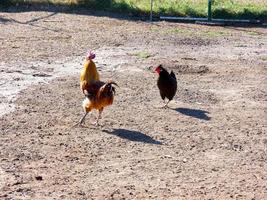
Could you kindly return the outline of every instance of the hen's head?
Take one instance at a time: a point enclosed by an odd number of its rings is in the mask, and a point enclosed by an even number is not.
[[[161,74],[159,73],[165,70],[162,66],[161,63],[160,65],[156,67],[155,72],[159,74]]]
[[[91,51],[88,51],[87,56],[86,54],[86,59],[89,60],[91,60],[95,58],[95,54]]]

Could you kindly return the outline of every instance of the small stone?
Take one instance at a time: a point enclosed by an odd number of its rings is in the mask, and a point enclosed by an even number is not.
[[[36,176],[35,179],[39,181],[42,181],[43,179],[43,177],[41,176]]]

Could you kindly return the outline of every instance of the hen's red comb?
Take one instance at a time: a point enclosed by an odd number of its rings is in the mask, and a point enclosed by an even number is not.
[[[159,67],[158,65],[154,71],[158,73],[160,73],[161,64],[160,66],[159,64]]]

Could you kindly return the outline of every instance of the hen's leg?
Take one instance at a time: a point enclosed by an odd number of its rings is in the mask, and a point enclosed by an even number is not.
[[[169,103],[169,100],[166,104],[165,98],[166,100],[166,97],[164,93],[160,92],[160,95],[163,101],[164,104],[165,105],[159,108],[167,108],[167,104]]]
[[[170,101],[169,99],[166,103],[165,98],[163,101],[164,105],[158,108],[168,108],[168,104]]]
[[[168,104],[170,101],[169,99],[167,103],[164,103],[166,104],[162,107],[164,108],[168,108]],[[164,100],[164,102],[165,102],[165,101]]]

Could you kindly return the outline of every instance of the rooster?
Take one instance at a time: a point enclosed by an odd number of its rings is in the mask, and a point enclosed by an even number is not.
[[[86,57],[85,64],[84,62],[83,68],[80,74],[80,87],[83,93],[83,94],[87,95],[88,93],[88,91],[86,89],[90,84],[96,81],[99,81],[100,79],[100,77],[98,71],[97,71],[95,63],[93,61],[94,57],[95,59],[95,54],[90,51],[89,51]]]
[[[163,65],[158,65],[160,66],[156,67],[155,72],[159,74],[159,77],[157,81],[157,85],[159,89],[161,98],[162,98],[165,103],[165,98],[169,99],[168,100],[168,102],[162,107],[167,107],[169,102],[172,100],[176,93],[177,89],[177,82],[175,74],[174,74],[172,70],[169,74],[168,71],[161,66]]]
[[[107,83],[100,81],[95,81],[88,86],[90,87],[85,87],[85,89],[88,93],[87,92],[86,97],[83,102],[82,106],[85,113],[77,125],[81,125],[83,124],[88,113],[94,109],[98,110],[99,112],[96,123],[94,124],[98,125],[99,119],[101,119],[101,115],[105,107],[110,105],[113,104],[114,97],[115,93],[115,87],[112,86],[114,85],[118,86],[115,82],[111,81],[105,82]]]

